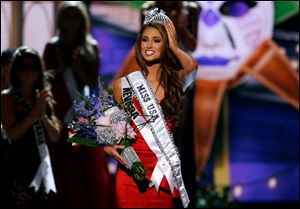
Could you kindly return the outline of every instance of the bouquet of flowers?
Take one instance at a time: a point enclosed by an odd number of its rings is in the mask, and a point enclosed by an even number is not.
[[[99,146],[108,146],[118,144],[122,145],[126,148],[120,151],[121,155],[125,158],[128,166],[133,175],[134,179],[138,182],[142,182],[146,179],[145,174],[146,170],[136,153],[130,144],[135,140],[135,133],[130,124],[131,117],[115,102],[111,89],[106,89],[99,78],[98,84],[98,88],[94,89],[89,96],[84,96],[80,95],[80,99],[74,100],[74,109],[76,116],[74,120],[69,125],[69,137],[67,141],[78,144],[96,147]]]

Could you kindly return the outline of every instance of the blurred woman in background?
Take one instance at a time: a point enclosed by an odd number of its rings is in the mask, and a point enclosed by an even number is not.
[[[55,103],[47,80],[51,74],[45,72],[45,66],[43,61],[37,51],[25,46],[18,48],[14,54],[9,72],[10,88],[6,89],[1,92],[1,119],[8,138],[12,141],[2,172],[5,172],[4,186],[7,192],[4,201],[4,205],[14,207],[37,208],[49,208],[49,199],[56,190],[47,143],[52,142],[57,142],[60,135],[61,123],[54,114],[53,107]],[[42,181],[39,181],[38,177],[42,177]]]

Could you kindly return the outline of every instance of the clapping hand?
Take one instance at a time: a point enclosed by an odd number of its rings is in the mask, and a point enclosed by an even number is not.
[[[34,121],[41,120],[45,117],[46,112],[46,108],[48,103],[52,98],[53,96],[49,89],[43,89],[42,91],[36,90],[36,101],[32,108],[31,115],[34,120]]]

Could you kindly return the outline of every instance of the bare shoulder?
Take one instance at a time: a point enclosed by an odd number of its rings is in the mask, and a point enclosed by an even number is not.
[[[53,47],[59,44],[60,40],[58,36],[55,36],[51,38],[46,44],[46,46],[51,47]]]
[[[95,39],[91,37],[90,40],[91,45],[95,46],[93,47],[98,47],[98,41]]]
[[[95,48],[98,48],[99,46],[99,44],[97,40],[90,36],[89,38],[88,36],[88,41],[91,45],[92,46]]]
[[[55,52],[56,48],[58,45],[59,41],[59,37],[57,36],[56,36],[52,38],[46,43],[45,47],[45,51],[44,52],[46,55],[51,54],[53,54]]]
[[[11,89],[5,89],[1,91],[1,98],[8,98],[13,97],[13,91],[12,93]]]
[[[15,100],[15,98],[11,91],[6,90],[2,90],[4,91],[1,91],[1,105],[3,108],[0,108],[4,110],[4,108],[6,112],[8,111],[8,107],[10,109],[14,106]]]

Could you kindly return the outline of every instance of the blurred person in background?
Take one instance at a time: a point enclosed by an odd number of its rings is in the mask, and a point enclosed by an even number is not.
[[[8,74],[10,67],[11,62],[15,48],[8,48],[1,52],[1,91],[8,88],[9,86],[9,81]],[[0,167],[4,163],[5,157],[7,153],[9,144],[10,144],[10,140],[8,139],[4,129],[1,121],[1,133],[0,156]]]
[[[89,94],[89,89],[96,87],[99,74],[100,54],[97,41],[91,35],[91,25],[86,6],[82,1],[65,1],[60,4],[57,15],[56,24],[57,35],[46,44],[44,52],[44,58],[48,69],[54,69],[54,78],[51,82],[53,87],[53,91],[54,97],[57,102],[55,112],[60,120],[64,123],[61,137],[58,143],[51,146],[51,153],[54,159],[53,163],[58,187],[58,198],[56,203],[58,207],[85,208],[90,208],[113,207],[114,203],[114,195],[112,184],[112,177],[108,170],[105,153],[102,148],[97,148],[81,146],[74,146],[66,141],[68,137],[68,132],[67,125],[74,119],[73,102],[78,96],[80,92],[84,95]]]
[[[1,57],[1,92],[4,89],[8,88],[9,86],[8,72],[10,67],[12,57],[15,50],[15,48],[8,48],[3,51],[2,50]]]
[[[36,50],[25,46],[18,47],[13,57],[11,65],[8,72],[10,84],[9,88],[2,90],[1,95],[1,121],[8,137],[11,141],[7,155],[1,171],[2,181],[1,187],[6,190],[2,204],[8,207],[37,208],[48,208],[50,205],[50,199],[56,190],[47,143],[52,142],[57,142],[60,135],[61,123],[54,114],[53,107],[55,103],[48,82],[50,74],[45,71],[45,66],[43,61]]]

